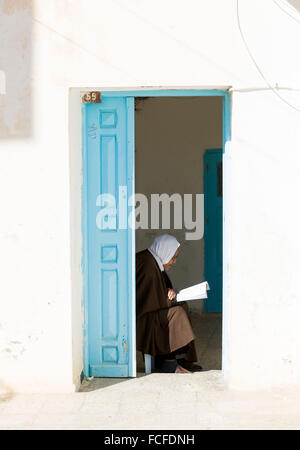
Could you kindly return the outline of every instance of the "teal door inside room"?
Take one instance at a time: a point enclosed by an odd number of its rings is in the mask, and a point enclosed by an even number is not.
[[[222,313],[222,275],[223,271],[222,242],[222,227],[223,203],[222,180],[222,149],[206,150],[204,157],[204,215],[205,219],[204,230],[204,240],[205,249],[204,253],[205,257],[204,266],[205,278],[208,282],[211,289],[208,293],[208,299],[204,303],[204,308],[205,312]]]
[[[134,229],[128,221],[130,214],[128,200],[134,191],[134,97],[103,97],[101,103],[83,104],[83,133],[85,190],[84,194],[86,250],[85,259],[85,300],[87,312],[85,335],[87,339],[85,362],[85,375],[97,377],[124,377],[135,376],[135,303],[134,266],[135,246]]]

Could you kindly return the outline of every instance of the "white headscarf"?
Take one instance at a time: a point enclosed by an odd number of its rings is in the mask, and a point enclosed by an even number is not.
[[[153,256],[156,260],[159,266],[161,271],[165,271],[163,265],[168,263],[171,260],[180,244],[176,239],[176,238],[170,235],[166,234],[160,236],[155,239],[153,243],[148,249]]]

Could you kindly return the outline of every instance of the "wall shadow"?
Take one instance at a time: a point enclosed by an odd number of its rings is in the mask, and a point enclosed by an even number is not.
[[[147,375],[144,373],[137,373],[137,377],[135,378],[95,378],[93,377],[84,379],[78,391],[79,393],[86,392],[90,392],[109,388],[114,385],[126,382],[129,383],[135,383],[136,378],[141,378]]]
[[[287,0],[287,4],[288,3],[295,9],[300,13],[300,0]]]
[[[0,27],[1,31],[0,52],[0,138],[4,139],[17,138],[29,138],[32,134],[32,27],[32,23],[34,0],[1,0],[0,5]]]
[[[4,403],[5,403],[11,400],[15,395],[14,391],[5,383],[0,378],[0,406]]]

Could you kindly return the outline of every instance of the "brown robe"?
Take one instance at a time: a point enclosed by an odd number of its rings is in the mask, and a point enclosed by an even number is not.
[[[136,305],[137,349],[145,354],[155,355],[167,355],[189,344],[189,349],[187,355],[188,361],[197,361],[197,357],[194,344],[195,337],[192,328],[190,320],[188,316],[188,308],[186,304],[177,304],[170,306],[169,300],[167,294],[168,288],[172,288],[172,284],[166,273],[161,271],[155,259],[148,250],[144,250],[136,254]]]

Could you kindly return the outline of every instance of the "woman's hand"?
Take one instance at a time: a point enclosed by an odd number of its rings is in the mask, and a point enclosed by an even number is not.
[[[176,296],[176,292],[172,289],[168,289],[168,298],[171,303],[175,298]]]

